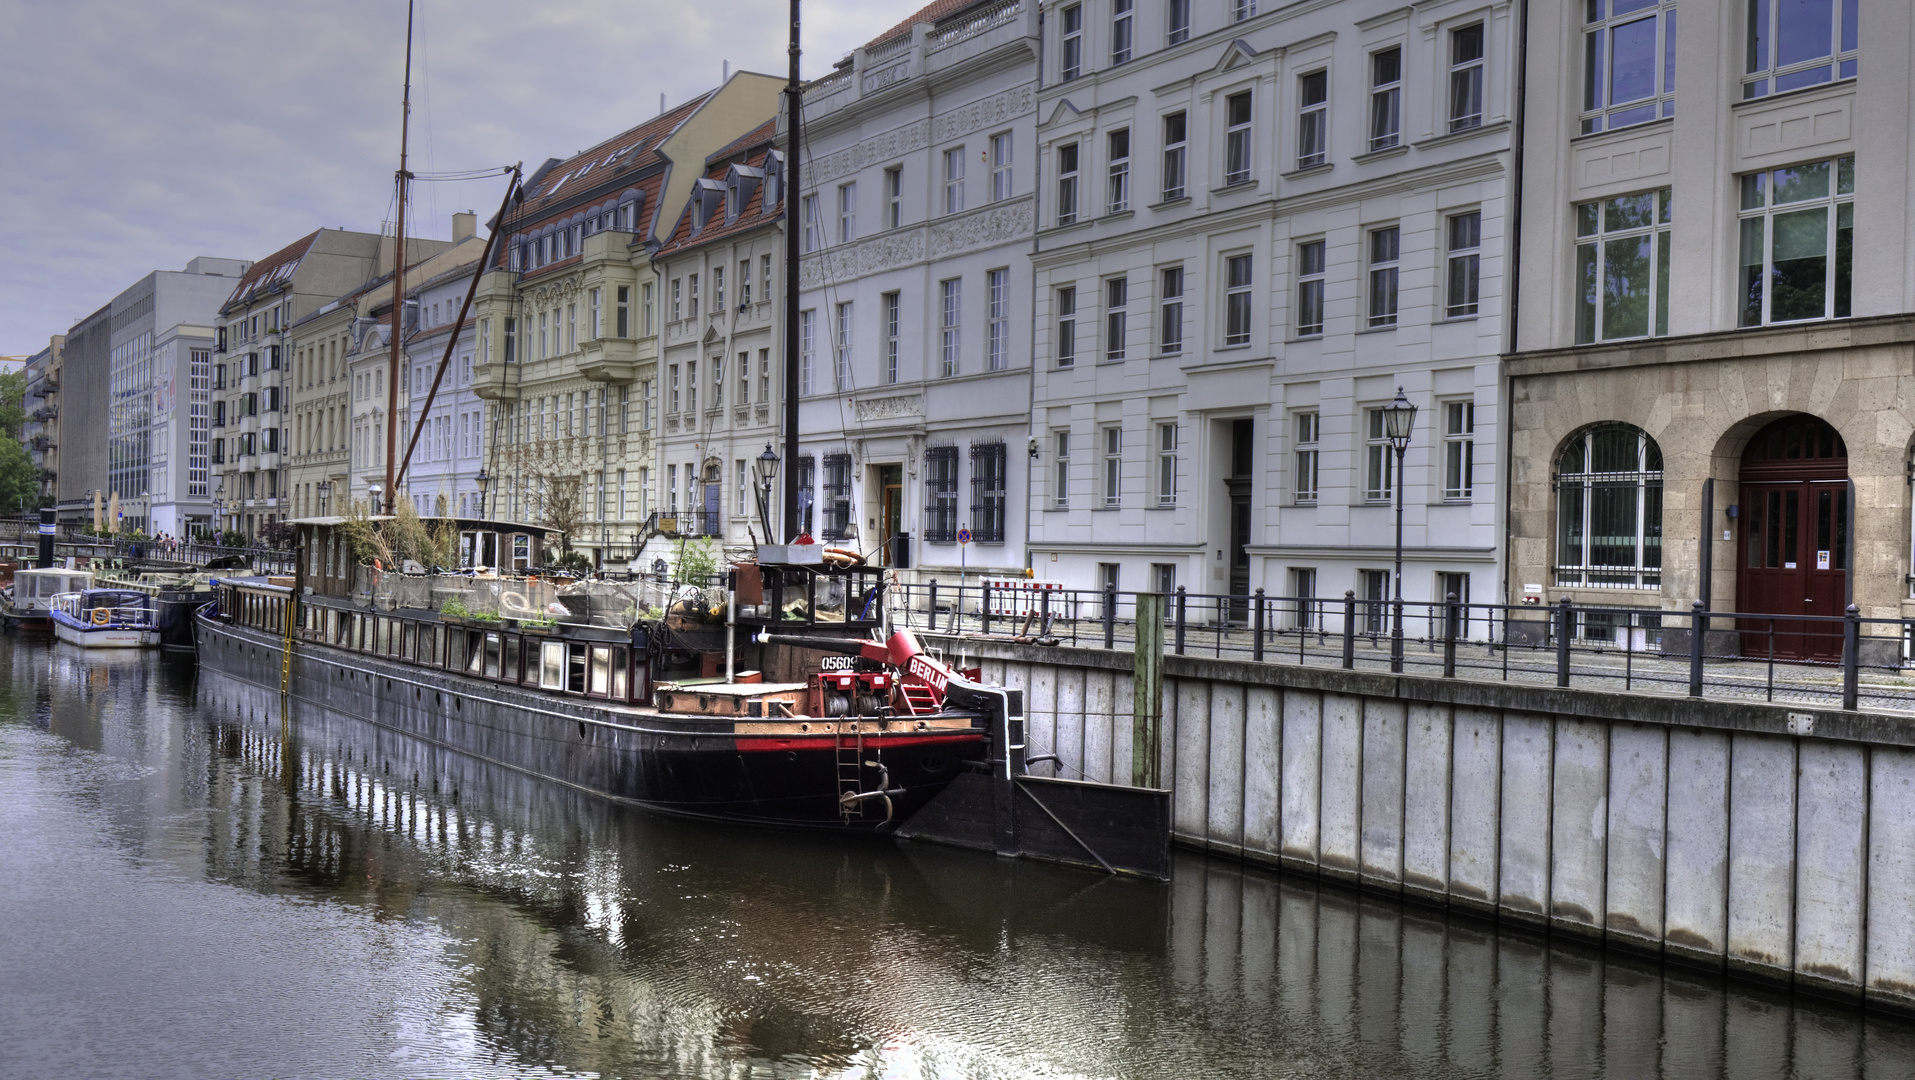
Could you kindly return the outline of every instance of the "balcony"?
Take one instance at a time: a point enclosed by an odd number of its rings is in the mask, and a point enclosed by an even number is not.
[[[32,419],[43,422],[58,417],[58,407],[54,404],[46,404],[29,414]]]
[[[474,365],[471,385],[474,393],[480,398],[486,400],[501,400],[509,397],[508,389],[510,385],[508,373],[516,365],[501,363],[480,363]]]
[[[637,340],[628,338],[598,338],[581,342],[578,361],[581,373],[588,379],[609,383],[629,383],[636,378],[638,369]]]
[[[32,395],[38,397],[45,397],[58,393],[60,386],[58,379],[48,378],[41,381],[32,391]]]
[[[52,447],[54,444],[50,437],[43,435],[34,435],[29,441],[30,448],[35,451],[45,451]]]

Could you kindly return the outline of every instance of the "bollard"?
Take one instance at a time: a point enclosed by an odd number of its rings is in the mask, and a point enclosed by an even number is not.
[[[1161,732],[1163,689],[1165,597],[1157,593],[1138,593],[1135,597],[1136,634],[1133,668],[1133,718],[1130,784],[1136,787],[1156,788],[1161,783]]]
[[[1859,676],[1859,634],[1860,624],[1859,607],[1853,603],[1847,606],[1844,625],[1843,676],[1843,710],[1854,711],[1858,708]]]
[[[1347,590],[1345,595],[1342,660],[1343,669],[1354,669],[1355,617],[1356,603],[1354,590]]]
[[[1446,611],[1444,643],[1443,677],[1448,678],[1455,678],[1458,628],[1458,598],[1456,592],[1449,592],[1446,597]]]
[[[1264,660],[1264,635],[1265,629],[1264,590],[1258,587],[1253,594],[1254,611],[1253,616],[1253,660],[1260,662]]]
[[[1114,648],[1115,634],[1117,590],[1114,582],[1106,582],[1104,592],[1103,626],[1104,634],[1104,648],[1109,649]]]
[[[1179,586],[1176,591],[1175,630],[1175,653],[1182,656],[1185,652],[1186,634],[1186,622],[1187,590],[1186,586]]]
[[[1703,623],[1704,602],[1699,599],[1692,603],[1690,655],[1689,696],[1699,698],[1703,696],[1703,665],[1705,629]]]
[[[986,635],[990,633],[991,612],[990,595],[990,585],[987,578],[981,584],[980,615],[980,633]]]
[[[936,579],[929,579],[928,584],[928,604],[926,626],[934,631],[937,626],[936,611],[937,607],[938,583]]]
[[[1392,622],[1391,657],[1391,673],[1401,673],[1404,669],[1403,601],[1399,595],[1393,599],[1391,606]]]
[[[1565,595],[1560,601],[1559,607],[1557,633],[1557,662],[1556,683],[1557,687],[1568,687],[1570,683],[1570,674],[1571,636],[1573,632],[1574,620],[1572,600]]]
[[[1052,590],[1043,588],[1040,592],[1040,637],[1046,637],[1050,636],[1051,623],[1052,619],[1050,605]]]

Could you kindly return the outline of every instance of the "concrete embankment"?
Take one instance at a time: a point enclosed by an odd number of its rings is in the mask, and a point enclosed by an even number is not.
[[[1173,789],[1173,836],[1180,844],[1309,873],[1830,994],[1915,1012],[1915,720],[1889,715],[1391,675],[1171,656],[1164,663],[1161,728],[1134,724],[1131,654],[926,637],[930,642],[982,665],[986,679],[1025,688],[1031,754],[1058,753],[1067,776],[1123,783],[1147,774]]]

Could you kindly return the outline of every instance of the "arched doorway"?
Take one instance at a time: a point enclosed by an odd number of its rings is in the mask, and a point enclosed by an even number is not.
[[[1838,431],[1814,416],[1796,414],[1771,423],[1752,438],[1742,458],[1739,520],[1737,609],[1742,613],[1782,616],[1841,616],[1846,609],[1850,514],[1846,447]],[[1842,635],[1839,623],[1788,619],[1746,619],[1741,625],[1743,654],[1831,660],[1841,657]]]

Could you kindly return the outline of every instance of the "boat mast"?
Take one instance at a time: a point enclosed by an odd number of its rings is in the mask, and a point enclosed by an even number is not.
[[[800,0],[790,0],[789,31],[789,76],[786,90],[787,132],[783,193],[785,201],[784,344],[784,459],[782,497],[783,542],[795,540],[799,532],[798,480],[799,424],[799,258],[798,237],[801,226],[799,207],[803,200],[800,194],[801,96],[800,73]]]
[[[396,174],[397,204],[393,272],[393,301],[391,315],[390,356],[388,379],[384,498],[386,507],[394,506],[397,494],[394,488],[398,393],[400,378],[401,331],[404,299],[405,237],[405,211],[410,175],[407,170],[407,144],[409,133],[409,115],[410,67],[413,32],[413,0],[408,0],[408,16],[402,104],[402,135],[399,168]],[[371,504],[369,512],[377,515],[381,508]]]

